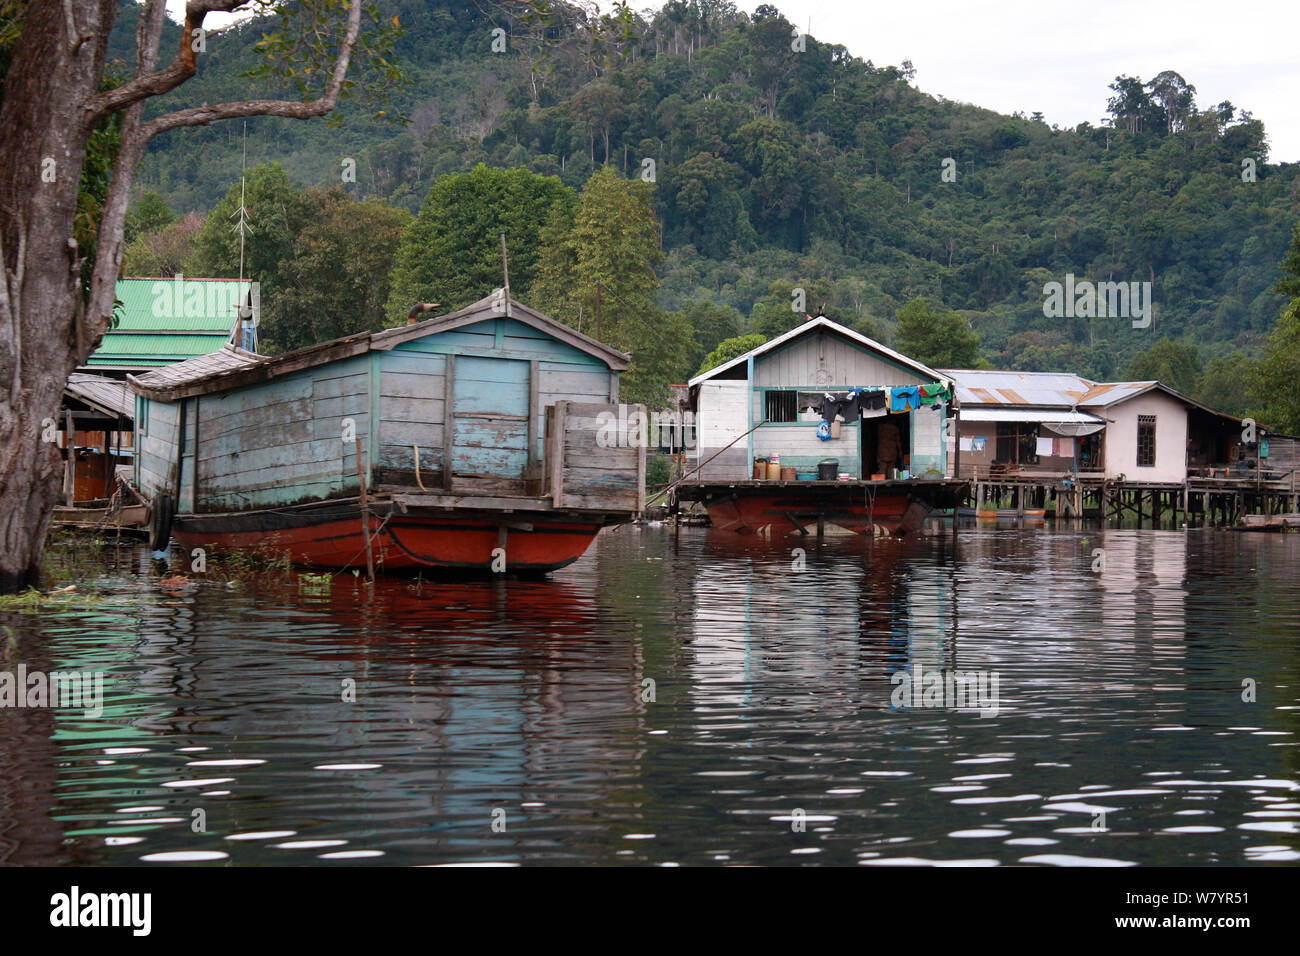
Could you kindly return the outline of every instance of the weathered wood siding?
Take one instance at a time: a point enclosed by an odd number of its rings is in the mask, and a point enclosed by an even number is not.
[[[388,355],[448,355],[516,360],[531,363],[529,376],[536,376],[536,384],[528,380],[534,437],[533,462],[541,463],[545,437],[545,408],[561,400],[596,403],[617,401],[619,377],[598,359],[533,327],[513,319],[503,317],[472,324],[453,331],[436,333],[395,347]],[[403,452],[391,447],[381,461],[385,468],[396,468]],[[465,435],[468,442],[478,441],[474,434],[478,429],[471,428]],[[422,475],[424,468],[424,443],[420,441]],[[408,446],[405,453],[408,469],[411,450]],[[435,420],[441,425],[445,419],[441,416]],[[443,467],[439,453],[437,468]],[[442,397],[441,390],[429,393]],[[506,463],[513,469],[515,461]],[[397,434],[391,428],[386,434]]]
[[[445,483],[444,459],[445,399],[447,356],[422,351],[394,350],[378,354],[380,364],[378,446],[375,482],[408,485],[416,485],[415,454],[418,445],[420,482],[431,489]]]
[[[549,408],[547,415],[557,435],[547,444],[549,470],[545,487],[556,508],[605,509],[622,512],[641,512],[644,508],[645,496],[646,436],[649,429],[644,405],[615,405],[607,403],[575,403],[561,401]]]
[[[416,447],[419,451],[419,481],[429,489],[450,487],[449,472],[482,493],[536,493],[542,482],[546,407],[562,400],[607,404],[618,391],[617,375],[603,360],[525,323],[500,316],[281,375],[262,382],[170,402],[141,399],[141,419],[146,425],[137,466],[142,489],[151,494],[163,491],[178,495],[179,513],[247,510],[358,494],[357,443],[342,440],[344,419],[351,419],[362,446],[368,484],[416,485]]]
[[[137,438],[137,485],[145,495],[150,497],[162,493],[176,494],[172,485],[175,479],[174,470],[177,459],[177,444],[179,437],[179,404],[156,401],[137,397],[137,421],[146,423]]]
[[[754,376],[755,387],[773,387],[815,389],[838,389],[859,386],[900,386],[926,383],[917,374],[838,336],[819,331],[794,340],[784,347],[755,359]]]
[[[358,493],[356,442],[342,440],[345,418],[355,422],[355,432],[368,446],[370,390],[369,357],[359,356],[296,373],[260,385],[200,397],[198,418],[199,442],[195,511],[209,512],[280,506],[298,502]]]
[[[459,355],[454,364],[452,462],[453,476],[523,479],[528,461],[528,445],[530,402],[530,362],[469,355]]]

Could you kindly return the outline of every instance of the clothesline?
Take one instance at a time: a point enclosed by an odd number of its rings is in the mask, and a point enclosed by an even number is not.
[[[824,421],[832,422],[839,418],[845,421],[851,421],[859,417],[870,418],[913,411],[923,406],[936,406],[950,403],[952,396],[951,391],[944,382],[937,382],[928,384],[890,387],[857,388],[842,391],[798,392],[799,409],[817,412]]]

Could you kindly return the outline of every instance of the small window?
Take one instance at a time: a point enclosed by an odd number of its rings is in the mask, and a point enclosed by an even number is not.
[[[1155,467],[1156,416],[1148,415],[1138,415],[1137,456],[1136,464],[1140,467]]]
[[[997,427],[997,439],[995,461],[1002,463],[1013,463],[1023,465],[1038,464],[1037,443],[1039,429],[1037,423],[1023,422],[998,422]]]
[[[765,417],[768,422],[796,422],[798,418],[798,391],[766,391],[765,396]]]

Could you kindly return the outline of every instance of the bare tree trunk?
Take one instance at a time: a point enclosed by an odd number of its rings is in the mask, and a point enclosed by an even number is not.
[[[92,124],[86,122],[81,107],[98,88],[108,36],[116,11],[116,0],[76,3],[40,3],[27,6],[20,38],[6,80],[0,123],[6,134],[0,144],[0,331],[0,592],[33,583],[62,471],[59,454],[46,423],[56,419],[67,377],[79,361],[80,277],[81,256],[73,239],[79,180]]]
[[[234,9],[241,0],[188,0],[179,53],[167,68],[154,71],[163,21],[163,0],[145,0],[137,30],[137,64],[134,79],[112,90],[100,91],[106,46],[119,6],[118,0],[49,0],[27,5],[0,107],[0,330],[0,593],[35,583],[46,533],[63,472],[53,427],[69,372],[86,360],[109,323],[122,251],[122,234],[132,181],[148,141],[162,131],[237,117],[263,114],[305,119],[326,114],[336,104],[360,28],[360,2],[350,3],[345,34],[323,96],[309,102],[254,100],[184,109],[141,122],[143,100],[168,92],[195,75],[197,55],[189,40],[208,12]],[[100,218],[94,272],[84,296],[80,274],[84,257],[73,237],[80,178],[89,137],[101,119],[123,111],[122,144]]]

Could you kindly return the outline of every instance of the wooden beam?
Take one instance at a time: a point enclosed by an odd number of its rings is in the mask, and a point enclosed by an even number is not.
[[[453,456],[455,421],[454,394],[455,366],[455,354],[448,354],[445,359],[444,374],[444,418],[442,455],[443,463],[443,486],[449,493],[453,488]]]
[[[64,481],[65,505],[69,507],[73,507],[75,496],[75,428],[71,411],[65,411],[65,452],[66,450]]]
[[[539,403],[539,364],[538,360],[532,360],[530,364],[529,377],[530,385],[527,435],[528,449],[526,461],[526,478],[535,479],[538,460],[537,450]]]
[[[548,464],[551,475],[551,488],[553,507],[560,508],[563,500],[563,479],[566,442],[566,430],[568,401],[555,402],[554,424],[555,428],[552,459]]]

